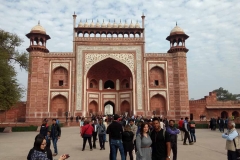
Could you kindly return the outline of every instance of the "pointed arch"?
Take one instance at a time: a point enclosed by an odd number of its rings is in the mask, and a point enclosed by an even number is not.
[[[166,100],[162,95],[158,94],[157,94],[153,96],[152,96],[150,100],[150,109],[151,111],[155,111],[156,113],[156,115],[165,115],[167,114],[166,110],[167,112],[166,107]]]
[[[165,71],[163,70],[164,69],[158,66],[154,66],[156,67],[151,68],[149,74],[149,87],[159,87],[161,88],[166,86],[165,81]]]
[[[121,103],[120,108],[121,115],[122,113],[124,116],[125,112],[128,112],[129,115],[131,110],[130,103],[126,100],[125,100]]]
[[[68,86],[68,71],[65,67],[59,66],[60,67],[56,67],[52,72],[52,78],[51,83],[52,81],[52,87],[61,87]]]
[[[56,96],[52,98],[51,103],[50,112],[53,113],[57,113],[57,117],[64,117],[64,113],[68,111],[68,105],[67,98],[65,96],[61,95],[56,95]]]
[[[94,100],[90,102],[88,107],[89,111],[89,113],[94,114],[96,114],[98,111],[98,103]]]

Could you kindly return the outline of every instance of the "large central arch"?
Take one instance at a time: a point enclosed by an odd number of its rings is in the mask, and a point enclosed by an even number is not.
[[[91,46],[87,45],[81,45],[77,47],[76,74],[76,79],[77,83],[76,90],[76,111],[82,112],[84,115],[86,112],[86,110],[82,108],[88,104],[85,100],[85,96],[83,92],[84,92],[86,85],[86,81],[85,81],[88,68],[100,61],[107,58],[112,58],[124,63],[128,66],[133,73],[133,77],[132,81],[136,84],[132,86],[134,91],[138,90],[138,95],[136,95],[133,91],[133,106],[136,106],[136,109],[142,109],[143,107],[143,89],[142,85],[143,80],[142,65],[143,58],[142,53],[142,48],[143,47],[134,45],[135,46],[111,46],[107,45],[103,46],[96,45]],[[130,54],[132,57],[128,58]],[[135,113],[135,108],[134,111]]]
[[[132,96],[133,92],[133,80],[132,82],[133,76],[131,70],[124,64],[114,59],[110,58],[107,58],[97,63],[90,68],[87,74],[85,79],[86,83],[85,95],[87,95],[85,99],[86,102],[89,102],[93,100],[101,102],[112,101],[115,103],[114,108],[114,112],[119,113],[120,113],[121,109],[120,108],[120,99],[130,101],[132,105],[133,104],[133,100]],[[99,114],[104,114],[105,112],[105,104],[101,103],[99,103],[99,109],[98,107]],[[89,108],[86,108],[87,113],[89,110]],[[128,106],[131,108],[133,107]],[[88,106],[90,105],[85,105]]]

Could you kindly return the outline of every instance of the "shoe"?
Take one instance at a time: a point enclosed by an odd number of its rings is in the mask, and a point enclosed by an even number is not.
[[[102,149],[105,150],[105,148]]]
[[[96,149],[96,147],[92,147],[95,149]]]
[[[189,145],[187,143],[183,143],[183,145]]]
[[[102,150],[102,148],[99,149]]]
[[[55,154],[52,154],[52,156],[57,156],[57,153],[53,153]]]
[[[193,142],[196,143],[196,141]]]
[[[90,149],[91,152],[93,149]]]
[[[193,145],[195,143],[191,142],[190,141],[189,145]]]
[[[84,149],[81,150],[84,151]]]

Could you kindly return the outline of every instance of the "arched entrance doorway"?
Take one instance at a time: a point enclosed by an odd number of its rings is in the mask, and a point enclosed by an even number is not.
[[[119,106],[121,105],[121,101],[126,99],[130,103],[128,104],[133,104],[133,79],[131,70],[124,64],[121,62],[111,58],[107,58],[97,63],[90,68],[86,76],[86,81],[88,84],[86,85],[91,87],[86,88],[86,101],[89,102],[89,99],[94,98],[94,99],[98,99],[98,102],[110,102],[108,103],[99,103],[98,110],[99,114],[108,114],[121,113],[121,111],[120,107],[116,107],[114,106]],[[94,85],[90,83],[94,80],[98,83],[98,87],[92,87]],[[129,107],[128,111],[129,112],[131,112],[131,108]]]
[[[130,103],[128,101],[124,100],[121,104],[120,106],[120,110],[122,115],[125,115],[126,111],[127,112],[129,116],[131,110],[130,109]]]
[[[104,106],[104,115],[111,115],[115,114],[115,104],[113,102],[109,101],[105,103]]]
[[[88,108],[89,110],[89,114],[94,114],[95,115],[98,111],[98,105],[96,101],[91,101],[89,104]]]
[[[57,113],[57,117],[62,117],[66,115],[64,113],[68,111],[67,103],[67,99],[63,96],[62,95],[58,95],[54,97],[51,102],[51,107],[50,112],[55,113],[53,112]]]
[[[222,111],[221,114],[221,118],[228,118],[228,113],[226,111]]]

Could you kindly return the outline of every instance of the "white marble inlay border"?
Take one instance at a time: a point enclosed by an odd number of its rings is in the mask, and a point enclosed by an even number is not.
[[[58,95],[61,95],[68,99],[68,92],[51,92],[51,99]]]
[[[65,68],[65,69],[69,70],[69,63],[54,63],[53,61],[52,66],[52,70],[53,70],[58,67],[60,67],[60,66]]]
[[[157,64],[149,64],[149,68],[151,71],[152,68],[157,66],[163,69],[164,71],[165,69],[165,65],[163,64],[159,64],[155,63]]]
[[[166,91],[150,91],[150,97],[151,99],[154,95],[158,94],[162,95],[166,100]]]

